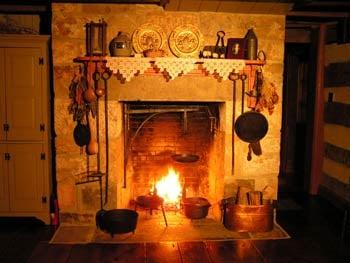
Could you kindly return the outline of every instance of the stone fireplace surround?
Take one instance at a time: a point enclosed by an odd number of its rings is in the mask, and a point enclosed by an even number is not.
[[[76,185],[77,174],[86,171],[87,158],[74,143],[72,134],[75,124],[66,110],[69,103],[67,92],[67,86],[71,79],[73,70],[77,65],[71,60],[84,53],[85,35],[83,28],[84,23],[103,16],[108,25],[107,31],[108,41],[120,30],[131,32],[139,25],[148,22],[166,25],[166,32],[185,21],[199,27],[203,34],[205,43],[215,43],[217,30],[224,29],[227,37],[243,37],[249,25],[253,25],[259,40],[259,49],[265,50],[268,60],[263,69],[266,83],[273,82],[278,89],[278,96],[282,97],[283,48],[284,44],[284,15],[267,15],[216,13],[167,12],[155,6],[132,5],[64,4],[54,3],[53,8],[53,51],[55,103],[56,156],[57,192],[60,209],[60,220],[64,223],[93,223],[96,211],[100,209],[98,186],[94,184]],[[140,75],[125,84],[113,76],[108,83],[109,127],[110,162],[109,173],[109,200],[104,208],[109,209],[127,207],[134,195],[132,188],[132,166],[127,166],[126,181],[127,187],[123,188],[124,146],[124,119],[123,110],[126,103],[138,101],[150,102],[195,103],[213,103],[217,105],[219,120],[213,142],[209,148],[211,153],[208,159],[208,178],[216,178],[208,190],[208,198],[213,205],[211,212],[216,219],[219,214],[218,204],[221,199],[232,196],[238,185],[247,184],[252,186],[258,191],[267,186],[271,189],[273,198],[277,199],[280,141],[281,113],[281,102],[276,106],[273,114],[269,115],[264,111],[269,123],[269,132],[261,142],[263,152],[262,156],[253,156],[253,160],[248,162],[246,158],[248,149],[247,144],[239,140],[234,133],[232,142],[232,127],[234,120],[240,113],[240,82],[237,86],[236,100],[233,101],[232,82],[228,80],[220,81],[212,76],[196,75],[182,76],[168,82],[163,76],[155,75]],[[89,162],[91,167],[97,165],[91,156]],[[101,138],[101,148],[105,144],[105,140]],[[232,161],[232,151],[235,155]],[[106,157],[102,154],[102,160]]]

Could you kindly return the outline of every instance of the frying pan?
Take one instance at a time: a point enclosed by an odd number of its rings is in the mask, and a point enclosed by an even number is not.
[[[256,143],[260,141],[266,134],[268,130],[268,123],[266,117],[262,114],[256,111],[252,110],[253,111],[244,112],[244,106],[245,84],[245,79],[248,77],[244,74],[241,75],[242,85],[242,113],[237,119],[234,126],[235,131],[238,137],[242,140],[249,143]]]
[[[268,129],[268,124],[267,120],[264,115],[258,112],[254,111],[250,111],[242,114],[238,117],[235,123],[235,131],[238,137],[242,140],[249,143],[255,143],[262,139],[267,133]]]
[[[173,156],[172,154],[172,159],[177,162],[184,163],[190,163],[195,162],[199,160],[199,156],[198,155],[190,154],[174,154]]]
[[[77,145],[81,147],[88,144],[90,140],[90,132],[88,126],[80,122],[79,121],[74,129],[73,134],[74,140]]]

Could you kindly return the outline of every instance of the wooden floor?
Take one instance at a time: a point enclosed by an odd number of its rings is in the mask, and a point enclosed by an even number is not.
[[[53,245],[47,244],[55,230],[50,227],[38,224],[18,222],[12,220],[0,219],[0,262],[94,262],[125,262],[129,263],[148,262],[178,262],[199,263],[216,262],[279,263],[289,263],[293,262],[300,263],[341,263],[350,262],[350,231],[348,231],[344,242],[340,242],[341,213],[327,202],[316,197],[312,197],[303,201],[299,200],[300,208],[290,207],[281,208],[277,212],[277,222],[286,229],[292,238],[284,240],[255,240],[251,241],[245,240],[218,242],[213,241],[197,242],[176,242],[129,244],[97,244],[75,245]]]

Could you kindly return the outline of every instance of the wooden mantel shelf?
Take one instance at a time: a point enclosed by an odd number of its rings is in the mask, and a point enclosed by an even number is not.
[[[189,75],[206,76],[211,75],[220,80],[228,80],[231,73],[246,74],[248,81],[248,88],[252,88],[255,80],[255,72],[256,68],[265,64],[265,61],[257,60],[213,59],[177,58],[173,57],[148,58],[134,57],[115,57],[85,56],[76,58],[72,61],[79,63],[83,63],[87,70],[86,71],[88,80],[96,69],[109,69],[120,78],[122,82],[129,81],[134,77],[138,75],[163,75],[169,80],[170,80],[183,75]]]
[[[101,62],[106,63],[109,57],[93,56],[80,56],[82,57],[77,57],[73,59],[73,62],[79,63],[92,62],[96,63],[97,62]],[[244,60],[246,65],[252,65],[261,66],[265,65],[266,62],[261,60]],[[199,64],[203,64],[203,60],[212,60],[210,59],[198,59],[198,62],[195,63]],[[149,58],[149,60],[154,62],[154,58]],[[175,58],[173,59],[179,59],[177,58],[173,57]],[[129,57],[132,58],[134,57]],[[223,60],[225,60],[224,58]]]

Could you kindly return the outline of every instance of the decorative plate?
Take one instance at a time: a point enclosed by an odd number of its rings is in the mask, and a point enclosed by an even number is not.
[[[135,30],[132,36],[132,42],[134,50],[138,53],[142,53],[146,50],[153,49],[155,50],[162,49],[166,41],[166,36],[162,28],[159,26],[152,24],[148,23],[148,24],[141,25],[138,29]]]
[[[203,41],[203,37],[199,29],[192,25],[186,25],[184,26],[180,26],[174,29],[170,35],[169,40],[169,46],[173,54],[178,57],[197,57],[200,50],[201,50]]]

